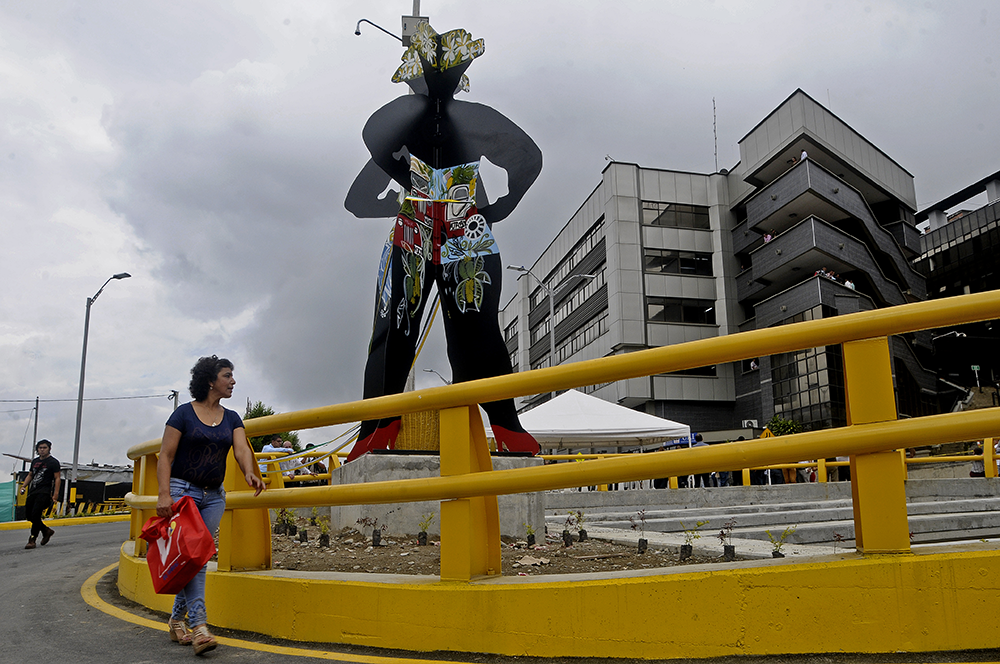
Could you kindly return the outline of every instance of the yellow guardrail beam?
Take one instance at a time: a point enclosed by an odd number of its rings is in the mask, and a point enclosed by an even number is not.
[[[245,423],[247,435],[252,437],[287,431],[320,427],[487,402],[687,369],[814,347],[905,333],[925,329],[1000,318],[1000,293],[994,291],[904,305],[717,337],[508,375],[252,419]],[[158,438],[128,449],[128,458],[133,459],[158,451],[160,442]]]
[[[980,439],[1000,428],[1000,408],[860,425],[704,447],[684,449],[640,455],[628,455],[579,463],[569,463],[459,475],[329,486],[269,490],[255,498],[249,491],[235,491],[227,495],[227,509],[373,504],[445,500],[538,491],[702,473],[723,468],[747,468],[777,463],[786,458],[820,458],[835,449],[842,454],[856,455],[871,454],[920,444],[923,440],[940,442]],[[131,493],[125,498],[130,506],[142,509],[155,509],[156,496],[140,496]]]

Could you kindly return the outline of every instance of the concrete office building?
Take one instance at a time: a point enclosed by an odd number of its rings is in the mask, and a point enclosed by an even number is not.
[[[608,163],[600,183],[529,270],[555,292],[556,363],[565,363],[816,318],[894,305],[925,298],[925,280],[909,263],[920,249],[913,178],[900,165],[799,89],[739,141],[740,161],[732,170],[706,174],[658,169],[617,162]],[[692,431],[730,433],[745,426],[762,426],[774,413],[802,422],[808,429],[842,425],[846,416],[839,348],[828,347],[585,388],[603,399],[691,425]],[[548,295],[530,275],[521,277],[517,294],[500,313],[514,368],[536,368],[550,365]],[[892,348],[900,414],[913,415],[935,409],[936,379],[921,363],[930,335],[893,339]],[[546,393],[523,401],[528,408],[549,398]],[[817,276],[823,268],[838,279]]]
[[[921,253],[914,266],[926,276],[929,298],[937,298],[1000,289],[1000,170],[972,184],[916,214],[916,222],[929,221],[927,232],[920,237]],[[964,386],[995,385],[1000,379],[1000,326],[991,321],[960,326],[937,331],[934,340],[936,366],[945,380]],[[964,204],[985,192],[988,203],[972,210],[963,209],[948,215],[948,210]]]

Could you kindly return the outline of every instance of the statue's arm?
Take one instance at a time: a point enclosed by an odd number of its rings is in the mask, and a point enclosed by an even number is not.
[[[418,125],[421,114],[425,110],[427,99],[420,95],[410,95],[395,100],[376,111],[367,122],[362,132],[364,141],[372,157],[372,161],[386,174],[404,188],[409,188],[409,160],[404,156],[407,152],[406,148]]]
[[[533,140],[513,122],[498,112],[486,106],[481,106],[476,123],[478,140],[482,147],[482,154],[491,162],[507,172],[508,193],[479,211],[491,224],[502,220],[508,216],[518,204],[540,173],[542,166],[542,153]]]
[[[394,217],[399,210],[398,195],[398,190],[389,190],[384,197],[379,197],[392,180],[373,160],[369,160],[354,181],[347,195],[345,206],[347,210],[359,218],[379,218]]]

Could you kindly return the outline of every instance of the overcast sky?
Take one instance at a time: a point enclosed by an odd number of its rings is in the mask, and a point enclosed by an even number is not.
[[[198,356],[215,353],[234,360],[238,384],[229,406],[242,413],[248,397],[286,411],[359,399],[372,314],[375,273],[389,220],[357,220],[343,208],[347,189],[367,158],[360,131],[371,113],[407,90],[389,81],[402,53],[398,42],[368,26],[355,37],[356,20],[366,17],[396,33],[412,1],[292,3],[202,0],[73,2],[1,0],[0,5],[0,220],[0,452],[30,455],[32,405],[11,400],[42,398],[41,404],[38,434],[54,441],[54,456],[71,463],[85,303],[111,274],[127,270],[133,278],[110,283],[92,310],[86,384],[88,399],[187,393],[188,371]],[[718,108],[718,165],[730,169],[739,159],[737,141],[800,86],[914,175],[920,208],[1000,169],[1000,2],[783,1],[711,2],[558,0],[489,2],[424,0],[421,9],[439,32],[462,26],[486,42],[486,53],[470,66],[471,91],[460,98],[493,106],[530,134],[544,153],[544,170],[517,210],[494,230],[506,263],[531,264],[600,180],[606,156],[640,165],[707,173],[715,170],[712,99]],[[159,436],[172,404],[163,398],[86,402],[80,462],[125,463],[127,447]],[[450,376],[440,328],[416,365]],[[302,431],[302,442],[322,442],[331,433]],[[419,371],[417,387],[440,384],[432,374]]]

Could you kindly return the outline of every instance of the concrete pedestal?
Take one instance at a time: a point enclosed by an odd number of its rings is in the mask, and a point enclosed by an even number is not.
[[[356,522],[363,517],[378,519],[379,526],[386,524],[384,535],[415,535],[419,530],[419,524],[426,514],[432,513],[436,516],[427,530],[428,534],[437,537],[440,532],[440,502],[415,502],[411,503],[331,507],[331,528],[335,531],[344,528],[360,529]],[[332,471],[332,484],[345,484],[440,476],[440,456],[431,454],[421,455],[366,454],[360,458]],[[539,534],[544,532],[545,519],[543,493],[498,496],[501,535],[525,539],[526,533],[525,523],[530,524]],[[535,458],[493,456],[492,460],[493,470],[500,470],[542,465],[543,460]],[[365,534],[370,536],[370,528],[366,528]]]

